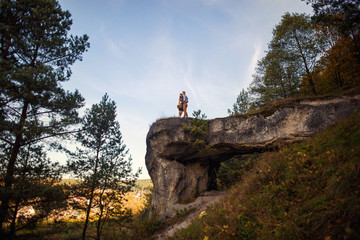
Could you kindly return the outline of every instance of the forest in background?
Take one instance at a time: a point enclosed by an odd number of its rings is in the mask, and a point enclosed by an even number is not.
[[[285,13],[282,17],[281,21],[273,30],[273,35],[264,57],[258,61],[250,86],[240,92],[232,109],[228,109],[229,115],[243,114],[267,104],[272,101],[294,97],[317,96],[342,92],[360,85],[360,37],[359,33],[360,23],[360,1],[356,0],[348,1],[337,1],[307,0],[306,3],[312,5],[314,12],[313,16],[296,13]]]
[[[85,111],[82,117],[78,111],[84,106],[85,100],[78,91],[70,92],[63,89],[60,83],[70,80],[72,64],[82,60],[82,56],[90,47],[87,35],[75,36],[68,34],[72,24],[71,13],[63,10],[56,0],[3,0],[0,4],[0,123],[0,239],[6,239],[26,237],[43,238],[60,229],[69,234],[64,236],[56,235],[61,239],[82,238],[111,238],[108,234],[136,239],[140,236],[145,239],[161,228],[164,224],[145,217],[150,195],[145,196],[144,208],[136,216],[124,207],[127,194],[133,191],[139,172],[131,170],[132,160],[121,134],[120,125],[116,120],[116,103],[105,93],[101,101]],[[290,98],[313,97],[335,94],[341,95],[346,91],[357,91],[360,84],[360,41],[359,37],[360,15],[360,2],[356,0],[341,1],[331,0],[308,0],[303,3],[311,4],[314,10],[314,16],[296,13],[285,13],[280,22],[273,30],[273,36],[265,56],[258,62],[252,82],[248,88],[241,91],[229,114],[234,115],[254,112],[278,100]],[[55,220],[70,207],[85,215],[80,222],[70,225]],[[50,161],[46,153],[53,150],[65,152],[69,158],[65,165]],[[77,181],[71,184],[65,184],[60,181],[65,174],[72,174]],[[235,231],[245,231],[248,240],[256,236],[256,223],[251,227],[253,235],[241,228]],[[355,228],[349,222],[343,230],[349,235]],[[68,149],[64,142],[73,142],[76,148]],[[354,147],[355,157],[353,161],[358,160],[358,148]],[[345,236],[338,232],[332,233],[328,236]],[[247,218],[240,217],[241,224],[247,222]],[[225,224],[222,232],[226,232],[230,225]],[[358,223],[358,216],[354,215],[351,219]],[[37,229],[38,235],[28,229]],[[284,233],[291,230],[284,226]],[[207,233],[204,238],[213,236]],[[294,224],[292,231],[299,225]],[[347,195],[338,201],[347,199]],[[343,227],[345,222],[338,222]]]

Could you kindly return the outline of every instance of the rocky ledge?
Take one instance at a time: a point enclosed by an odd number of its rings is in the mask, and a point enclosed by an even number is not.
[[[184,130],[184,125],[189,126],[193,125],[191,119],[172,118],[159,120],[151,126],[146,139],[147,148],[146,159],[146,165],[154,186],[151,208],[151,214],[161,218],[173,216],[176,204],[188,202],[210,190],[215,186],[216,172],[222,162],[236,155],[259,152],[276,148],[284,144],[302,141],[310,137],[339,120],[345,118],[360,109],[360,95],[313,100],[303,100],[289,106],[279,107],[271,112],[257,114],[246,116],[233,116],[209,120],[208,130],[205,137],[206,147],[194,143],[196,139]]]

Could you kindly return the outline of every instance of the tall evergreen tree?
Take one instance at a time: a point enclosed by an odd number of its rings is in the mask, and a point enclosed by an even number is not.
[[[64,135],[69,131],[69,127],[78,122],[77,109],[82,106],[84,100],[78,92],[68,92],[62,88],[61,83],[69,79],[71,74],[70,67],[76,60],[82,60],[82,55],[89,47],[87,35],[81,37],[68,35],[72,22],[70,12],[62,10],[60,6],[56,0],[1,0],[0,5],[0,134],[0,143],[3,158],[1,162],[3,171],[0,180],[1,201],[0,210],[0,238],[4,237],[13,211],[16,198],[14,192],[21,152],[25,151],[25,147],[38,144],[43,140],[51,137]]]
[[[125,193],[129,192],[134,185],[140,170],[133,175],[131,166],[132,162],[131,157],[127,158],[128,152],[126,146],[123,142],[119,124],[116,120],[116,106],[115,102],[110,100],[106,93],[99,104],[94,104],[91,108],[87,110],[83,121],[83,128],[85,130],[78,133],[77,139],[81,145],[75,153],[68,152],[71,157],[68,162],[69,167],[77,178],[82,180],[79,186],[79,194],[85,197],[88,201],[86,212],[86,217],[82,234],[82,238],[85,239],[91,212],[93,208],[97,208],[96,222],[97,234],[96,239],[100,239],[102,227],[108,218],[122,213],[121,209],[114,207],[116,205],[121,205],[122,200]]]
[[[66,207],[66,201],[67,195],[63,188],[59,183],[63,169],[58,163],[50,161],[47,157],[44,150],[44,146],[39,144],[29,144],[29,145],[22,147],[18,156],[18,160],[15,165],[14,180],[11,191],[12,196],[8,219],[9,238],[14,235],[17,231],[30,226],[34,226],[35,223],[40,220],[62,210]],[[1,155],[1,175],[3,176],[6,169],[3,168],[7,165],[2,164],[7,158]]]
[[[250,99],[249,92],[243,89],[242,89],[237,98],[235,103],[233,105],[233,109],[228,109],[228,112],[230,116],[236,115],[239,114],[243,114],[247,112],[250,108]]]

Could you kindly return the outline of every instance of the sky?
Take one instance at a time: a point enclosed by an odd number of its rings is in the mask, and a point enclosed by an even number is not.
[[[105,92],[117,104],[117,117],[124,141],[133,160],[133,169],[143,168],[139,179],[150,179],[145,165],[146,143],[146,136],[152,123],[159,119],[177,116],[177,105],[179,93],[184,90],[189,98],[188,114],[191,118],[193,111],[200,109],[210,119],[228,116],[227,109],[231,109],[242,88],[246,89],[252,80],[257,61],[262,58],[272,37],[272,30],[281,20],[281,16],[287,12],[312,13],[311,7],[301,0],[59,0],[62,10],[68,10],[72,15],[73,23],[70,33],[74,35],[88,34],[90,45],[89,51],[83,54],[83,61],[76,62],[72,67],[72,75],[69,81],[63,84],[64,89],[73,91],[77,88],[87,102],[85,108],[90,108],[92,104],[99,103]]]

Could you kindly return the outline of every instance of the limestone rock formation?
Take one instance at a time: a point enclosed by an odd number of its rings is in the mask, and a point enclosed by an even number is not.
[[[346,96],[337,98],[299,101],[287,106],[280,107],[270,112],[247,116],[234,116],[210,120],[207,134],[205,138],[207,147],[199,147],[191,135],[185,131],[183,125],[191,126],[191,119],[170,118],[157,121],[151,126],[146,139],[147,146],[146,165],[154,186],[151,213],[161,218],[174,215],[173,205],[189,201],[204,193],[212,188],[216,177],[215,173],[221,162],[227,160],[236,155],[257,152],[272,149],[287,143],[302,141],[310,137],[339,120],[345,118],[360,108],[360,96]]]

